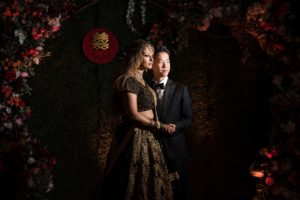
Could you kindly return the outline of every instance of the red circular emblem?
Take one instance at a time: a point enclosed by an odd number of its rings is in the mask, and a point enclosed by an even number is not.
[[[93,62],[99,64],[101,64],[109,62],[115,57],[118,51],[118,42],[116,38],[111,32],[106,29],[102,28],[97,28],[87,33],[83,41],[83,50],[86,57]]]

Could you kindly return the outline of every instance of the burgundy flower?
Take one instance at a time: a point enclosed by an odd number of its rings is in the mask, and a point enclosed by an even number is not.
[[[49,168],[51,169],[55,166],[57,162],[55,158],[53,157],[52,156],[49,160],[48,165]]]
[[[24,100],[19,97],[20,98],[16,98],[15,101],[15,106],[17,107],[21,107],[21,108],[25,107],[26,104]]]
[[[287,50],[286,49],[282,44],[276,43],[276,45],[275,43],[273,47],[278,50],[283,51]]]
[[[11,70],[9,71],[4,74],[4,76],[7,80],[12,81],[16,79],[17,78],[16,73],[14,70]]]
[[[12,92],[12,88],[6,85],[4,85],[1,87],[1,91],[5,98],[6,97],[7,98],[11,96]]]

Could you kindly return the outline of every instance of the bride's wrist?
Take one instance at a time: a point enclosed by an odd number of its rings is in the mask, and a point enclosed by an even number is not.
[[[153,127],[157,129],[160,129],[162,125],[162,123],[158,121],[151,120],[150,123],[150,127]]]

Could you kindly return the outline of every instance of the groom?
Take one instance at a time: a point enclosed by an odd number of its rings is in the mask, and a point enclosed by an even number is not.
[[[186,191],[187,170],[186,166],[187,152],[187,146],[184,131],[192,126],[192,103],[190,95],[186,86],[169,79],[170,65],[169,50],[163,46],[156,50],[154,63],[152,68],[154,76],[152,86],[157,95],[157,110],[159,121],[164,124],[162,128],[163,130],[159,137],[169,166],[170,172],[176,171],[179,172],[180,180],[175,181],[174,188],[174,194],[175,200],[181,200],[185,199]]]

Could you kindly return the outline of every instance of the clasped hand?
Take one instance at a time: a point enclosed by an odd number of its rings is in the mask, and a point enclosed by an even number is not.
[[[174,124],[163,124],[161,128],[163,132],[164,133],[169,134],[173,134],[176,130],[176,125]]]

